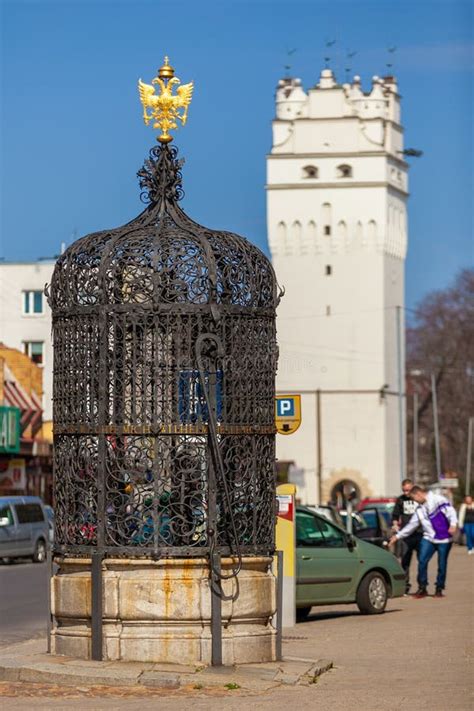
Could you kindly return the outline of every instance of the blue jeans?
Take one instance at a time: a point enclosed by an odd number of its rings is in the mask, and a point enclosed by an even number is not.
[[[428,585],[428,564],[436,551],[438,555],[438,568],[436,582],[436,588],[444,589],[445,585],[447,570],[447,565],[448,557],[452,544],[451,542],[445,543],[433,543],[424,538],[422,538],[418,555],[419,560],[418,575],[418,583],[420,587],[426,588]]]
[[[467,523],[465,524],[464,525],[464,530],[466,538],[466,543],[468,550],[473,550],[474,548],[474,523]]]

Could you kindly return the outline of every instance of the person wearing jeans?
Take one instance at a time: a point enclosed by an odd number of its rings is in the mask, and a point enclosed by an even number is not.
[[[466,538],[466,543],[468,554],[474,554],[474,505],[472,496],[467,495],[463,503],[460,508],[459,515],[459,528],[464,531]]]
[[[428,584],[428,563],[437,551],[438,557],[438,568],[435,586],[436,592],[434,596],[441,597],[440,591],[444,590],[446,580],[448,556],[452,546],[452,542],[436,543],[424,538],[420,541],[419,555],[418,578],[419,588],[423,590],[425,595]],[[417,597],[421,596],[417,592]]]
[[[435,590],[435,597],[441,598],[446,584],[447,564],[449,553],[451,549],[453,537],[457,529],[457,518],[455,510],[448,500],[443,496],[435,494],[418,486],[413,486],[409,495],[419,505],[408,523],[389,540],[391,544],[410,536],[417,528],[421,524],[423,532],[423,537],[420,545],[418,575],[418,590],[415,594],[415,598],[422,598],[427,596],[428,578],[428,564],[436,551],[438,558],[438,571]]]
[[[404,526],[408,524],[418,505],[410,496],[410,492],[414,485],[412,481],[407,478],[402,481],[402,493],[397,499],[392,514],[392,526],[395,532],[401,530]],[[415,531],[404,539],[401,543],[400,562],[406,576],[405,594],[409,594],[410,586],[409,574],[412,557],[414,552],[419,560],[419,549],[422,536],[421,524]]]

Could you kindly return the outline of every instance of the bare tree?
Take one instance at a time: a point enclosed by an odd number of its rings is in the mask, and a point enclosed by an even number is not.
[[[474,269],[465,269],[459,273],[452,287],[445,290],[432,292],[421,301],[407,330],[407,369],[408,453],[413,452],[413,400],[410,396],[416,391],[418,395],[419,449],[419,468],[420,480],[426,483],[436,480],[436,468],[432,394],[430,382],[431,372],[435,375],[438,405],[442,470],[455,472],[463,479],[466,459],[468,418],[474,415]],[[409,454],[409,471],[413,472],[413,461]]]

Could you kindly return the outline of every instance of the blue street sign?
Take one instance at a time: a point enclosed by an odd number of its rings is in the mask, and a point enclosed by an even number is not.
[[[181,424],[188,425],[208,422],[208,412],[202,389],[201,381],[197,370],[184,370],[179,373],[178,389],[179,395],[179,400],[178,405]],[[223,370],[218,370],[215,374],[216,378],[215,393],[217,419],[222,420],[223,399],[222,397],[223,389]],[[206,384],[209,385],[209,373],[205,372],[205,378]]]

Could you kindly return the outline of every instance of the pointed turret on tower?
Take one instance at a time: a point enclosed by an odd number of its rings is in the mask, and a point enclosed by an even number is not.
[[[330,68],[326,68],[321,71],[320,79],[318,84],[318,88],[323,89],[328,89],[336,87],[336,81],[333,72]]]
[[[276,93],[276,119],[291,120],[301,116],[301,107],[306,103],[307,96],[303,89],[301,79],[297,78],[285,77],[278,82]]]

